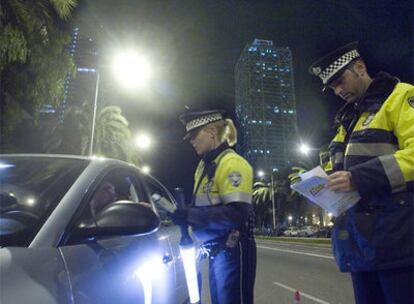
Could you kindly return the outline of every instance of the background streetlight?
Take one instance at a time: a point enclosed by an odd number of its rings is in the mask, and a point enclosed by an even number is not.
[[[112,65],[112,69],[115,76],[119,84],[124,87],[130,89],[141,88],[145,86],[148,82],[152,74],[151,66],[145,57],[141,54],[136,51],[130,50],[122,53],[117,54],[114,58]]]
[[[112,63],[112,70],[118,81],[122,86],[129,89],[136,88],[141,88],[147,84],[152,73],[148,61],[136,51],[125,51],[116,55]],[[90,148],[89,155],[93,156],[93,150],[94,136],[96,120],[97,104],[99,92],[100,80],[100,74],[99,69],[95,69],[96,77],[96,81],[94,103],[91,133]]]
[[[142,150],[146,150],[150,148],[152,144],[152,142],[151,138],[148,134],[142,133],[143,134],[138,134],[135,139],[136,146],[140,149]]]
[[[302,143],[299,147],[299,152],[303,154],[304,155],[308,155],[310,153],[311,149],[307,144]]]
[[[274,191],[273,172],[270,174],[270,183],[271,181],[270,189],[271,193],[272,211],[272,222],[273,230],[277,229],[276,228],[276,224],[275,209]],[[269,175],[262,170],[258,170],[257,173],[257,174],[259,178],[263,178],[265,175]]]
[[[151,170],[151,169],[148,165],[144,165],[141,167],[141,171],[146,174],[149,174]]]

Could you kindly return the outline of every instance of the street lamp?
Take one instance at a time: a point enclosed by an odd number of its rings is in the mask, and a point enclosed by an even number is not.
[[[270,187],[271,194],[272,210],[272,222],[273,230],[277,229],[276,228],[276,224],[275,209],[274,190],[273,171],[270,175],[271,186]],[[258,177],[262,178],[266,175],[269,175],[262,170],[259,170],[257,173]]]
[[[151,145],[152,144],[151,137],[147,134],[143,133],[138,135],[137,134],[135,141],[136,145],[139,149],[144,150],[148,149]]]
[[[149,174],[151,170],[151,168],[147,165],[143,165],[141,168],[142,172],[145,174]]]
[[[305,155],[308,155],[311,149],[307,144],[302,143],[299,147],[299,152]]]
[[[143,56],[140,56],[136,51],[125,51],[116,55],[112,64],[112,69],[119,82],[125,87],[130,89],[134,87],[140,88],[148,82],[151,74],[150,65]],[[93,112],[89,155],[93,156],[93,147],[96,120],[97,104],[99,92],[100,80],[100,74],[99,69],[90,69],[90,71],[96,73],[96,80]]]
[[[150,78],[151,74],[151,69],[150,65],[145,57],[141,54],[133,50],[129,50],[122,53],[117,54],[114,58],[113,65],[112,64],[113,71],[120,85],[129,89],[134,88],[140,88],[146,85]]]

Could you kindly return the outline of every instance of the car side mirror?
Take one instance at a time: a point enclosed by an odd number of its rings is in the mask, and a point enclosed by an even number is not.
[[[121,200],[109,204],[95,216],[95,222],[92,224],[81,223],[76,230],[77,234],[79,233],[84,236],[106,236],[127,235],[144,234],[153,232],[159,227],[160,221],[157,215],[152,208],[150,204],[142,202],[138,203],[126,200]]]

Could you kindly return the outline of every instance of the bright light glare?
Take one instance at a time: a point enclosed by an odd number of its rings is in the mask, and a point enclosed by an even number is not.
[[[196,253],[195,248],[192,244],[192,246],[180,246],[180,251],[183,263],[190,299],[190,303],[198,303],[200,300],[199,290],[198,283],[196,265],[196,260],[195,255]]]
[[[334,215],[332,213],[328,213],[328,216],[331,217]]]
[[[291,221],[292,221],[293,217],[292,219],[292,216],[288,216],[288,220]]]
[[[14,167],[14,165],[5,163],[0,163],[0,169],[6,169],[7,168]]]
[[[30,205],[34,205],[35,203],[35,199],[31,197],[27,199],[27,204]]]
[[[302,154],[307,155],[308,155],[310,151],[310,147],[309,146],[305,144],[301,144],[301,147],[300,145],[299,150]]]
[[[163,277],[164,267],[161,261],[163,260],[160,257],[156,258],[152,258],[147,259],[145,263],[138,268],[134,273],[137,278],[141,281],[144,291],[145,304],[152,304],[152,292],[153,280],[155,279],[159,280],[161,275]]]
[[[264,171],[260,170],[257,172],[258,177],[263,177],[265,175]]]
[[[105,157],[96,155],[92,155],[91,158],[91,159],[101,161],[105,160]]]
[[[141,55],[135,51],[128,51],[119,54],[114,58],[113,67],[113,71],[120,84],[125,87],[130,89],[135,88],[140,88],[146,85],[151,75],[151,68],[147,60]]]
[[[151,145],[151,139],[149,135],[145,134],[141,134],[136,137],[136,144],[138,148],[143,149],[148,149]]]
[[[151,170],[149,166],[147,165],[143,165],[141,169],[144,174],[149,174]]]

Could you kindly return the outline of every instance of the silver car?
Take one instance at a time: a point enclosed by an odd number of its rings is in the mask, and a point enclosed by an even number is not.
[[[179,253],[180,228],[173,225],[168,216],[168,211],[175,209],[175,203],[170,193],[155,179],[142,173],[136,167],[120,161],[112,160],[50,155],[0,155],[0,257],[0,304],[39,303],[182,303],[189,301],[183,268]],[[152,197],[163,197],[162,204],[153,201]]]

